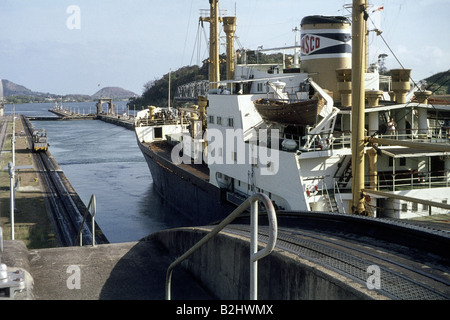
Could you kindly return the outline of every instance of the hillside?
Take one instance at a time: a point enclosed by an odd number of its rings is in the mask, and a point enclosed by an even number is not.
[[[1,82],[2,82],[3,90],[3,95],[4,97],[17,96],[25,96],[42,95],[43,93],[34,92],[31,90],[21,85],[16,84],[8,80],[2,79]]]
[[[167,73],[162,78],[147,82],[144,86],[144,94],[133,102],[135,106],[143,108],[149,105],[152,105],[162,107],[167,106],[169,80],[169,74]],[[201,67],[196,65],[192,66],[185,66],[175,71],[171,71],[171,97],[174,97],[179,86],[195,81],[208,79],[208,63],[206,59]],[[258,63],[267,63],[282,62],[283,54],[269,54],[259,53],[257,58],[255,51],[247,51],[247,61],[249,64]],[[220,72],[222,75],[226,74],[226,64],[222,63],[220,67]],[[222,61],[225,60],[226,56],[222,54],[220,57]]]
[[[436,95],[445,95],[450,94],[450,70],[446,70],[448,71],[441,72],[427,78],[423,80],[425,80],[427,84],[427,90],[433,91],[432,92]]]
[[[151,105],[163,107],[167,105],[169,86],[169,74],[165,74],[161,79],[155,79],[154,81],[150,81],[144,85],[144,91],[143,95],[134,101],[134,105],[142,108]],[[193,66],[186,66],[170,73],[171,87],[171,96],[174,97],[178,86],[194,81],[207,79],[208,75],[208,68],[206,63],[201,69],[197,65]]]
[[[100,90],[92,96],[83,94],[67,94],[62,96],[54,94],[33,91],[21,85],[5,79],[0,79],[0,95],[5,98],[7,103],[20,103],[43,102],[59,101],[68,102],[82,102],[95,100],[101,97],[106,97],[116,99],[128,99],[131,97],[137,97],[138,95],[130,91],[117,87],[108,87]]]
[[[104,98],[123,99],[127,99],[133,97],[139,97],[136,93],[129,91],[119,87],[105,87],[100,90],[91,96],[94,99]]]

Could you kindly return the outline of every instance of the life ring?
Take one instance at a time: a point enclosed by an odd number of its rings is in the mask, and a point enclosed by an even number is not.
[[[306,188],[306,192],[308,196],[313,196],[317,195],[318,191],[318,186],[316,185],[312,186],[307,186]]]
[[[322,150],[326,150],[330,148],[332,141],[328,138],[321,138],[318,143],[319,148]]]

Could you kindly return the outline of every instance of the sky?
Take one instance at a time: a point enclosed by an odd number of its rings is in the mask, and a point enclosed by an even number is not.
[[[209,35],[209,24],[205,23],[202,30],[199,23],[200,9],[209,9],[209,0],[0,0],[0,78],[9,80],[35,91],[57,94],[93,94],[103,87],[118,86],[142,95],[145,84],[181,67],[199,63],[208,56],[205,35]],[[383,6],[385,10],[373,13],[372,18],[386,42],[404,67],[412,70],[412,79],[418,81],[439,72],[450,70],[450,18],[450,0],[380,0],[371,2],[374,9]],[[300,20],[307,15],[350,15],[344,4],[351,4],[352,0],[221,0],[219,4],[221,10],[227,10],[226,15],[237,15],[237,35],[240,46],[249,49],[277,47],[295,44],[295,34],[292,30],[296,27],[300,28]],[[378,55],[384,53],[388,55],[385,62],[388,69],[401,67],[391,52],[380,37],[371,37],[369,50],[371,63],[376,62]]]

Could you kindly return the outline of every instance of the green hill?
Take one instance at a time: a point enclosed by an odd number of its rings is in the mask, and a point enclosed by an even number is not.
[[[168,102],[169,84],[169,72],[160,79],[157,79],[150,81],[144,85],[144,92],[142,96],[134,100],[134,105],[142,108],[151,105],[163,107],[167,106]],[[171,98],[175,95],[178,86],[191,82],[199,80],[204,80],[208,78],[208,69],[205,63],[201,68],[197,65],[193,66],[186,66],[181,68],[176,71],[170,73],[171,89]]]
[[[142,96],[134,100],[133,104],[139,108],[143,108],[152,105],[160,107],[166,107],[168,102],[169,72],[160,79],[157,79],[150,81],[144,85],[144,92]],[[171,83],[171,97],[174,97],[178,87],[179,86],[195,81],[208,79],[208,66],[207,61],[204,61],[202,66],[186,66],[170,73]],[[260,63],[282,63],[283,56],[281,53],[275,54],[270,54],[258,53],[257,57],[255,51],[247,51],[247,61],[249,64]],[[222,63],[220,67],[220,75],[226,75],[226,64]],[[225,61],[226,57],[224,54],[220,56],[221,61]]]
[[[434,95],[445,95],[450,94],[450,70],[446,70],[448,71],[441,72],[429,77],[423,80],[427,81],[427,85],[426,89],[432,91]]]

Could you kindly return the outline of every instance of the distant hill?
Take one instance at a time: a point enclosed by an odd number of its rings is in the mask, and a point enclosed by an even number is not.
[[[138,97],[138,95],[130,91],[117,87],[107,87],[102,89],[93,95],[92,96],[83,94],[67,94],[62,96],[54,94],[33,91],[21,85],[5,79],[0,79],[0,96],[2,96],[6,99],[7,103],[17,103],[40,102],[64,101],[67,102],[80,102],[96,100],[100,97],[118,99],[128,99],[132,97]]]
[[[91,96],[93,99],[106,98],[121,99],[133,97],[139,97],[136,93],[129,91],[119,87],[105,87],[100,90]]]
[[[446,70],[448,71],[441,72],[424,79],[426,81],[427,85],[427,90],[431,90],[433,92],[437,95],[443,95],[450,94],[450,70]]]
[[[21,85],[16,84],[8,80],[2,79],[1,82],[2,82],[3,90],[3,95],[4,97],[15,96],[28,96],[41,95],[44,93],[35,92]]]

